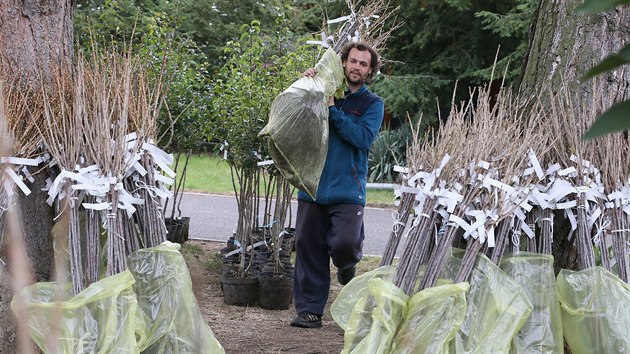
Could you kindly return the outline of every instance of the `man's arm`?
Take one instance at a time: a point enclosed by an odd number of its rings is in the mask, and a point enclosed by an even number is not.
[[[375,100],[363,114],[357,122],[356,122],[348,115],[334,106],[329,106],[329,119],[338,132],[341,137],[348,142],[358,148],[368,149],[374,141],[382,123],[384,112],[384,103],[380,100]]]

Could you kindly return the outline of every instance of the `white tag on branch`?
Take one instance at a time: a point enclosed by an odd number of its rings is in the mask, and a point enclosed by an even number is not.
[[[150,153],[160,168],[172,177],[175,177],[175,173],[167,165],[172,165],[174,161],[174,158],[172,154],[168,154],[154,145],[145,142],[142,146],[142,148]]]
[[[581,160],[581,162],[582,166],[587,168],[590,167],[590,161],[586,160]],[[571,155],[570,160],[577,163],[579,162],[579,158],[575,155]]]
[[[350,16],[344,16],[340,17],[333,19],[327,21],[327,24],[333,24],[346,21],[352,19],[352,17]]]
[[[325,33],[325,32],[322,31],[321,34],[321,40],[307,40],[306,42],[307,44],[311,44],[320,45],[325,48],[329,48],[328,39]]]
[[[530,196],[530,200],[535,204],[540,206],[541,208],[546,209],[551,207],[549,203],[548,204],[549,196],[549,195],[541,192],[536,188],[535,187]]]
[[[573,185],[567,181],[563,179],[556,179],[548,192],[548,201],[552,201],[557,202],[563,199],[570,194],[577,193],[577,189]]]
[[[275,162],[272,160],[266,160],[264,161],[258,162],[257,165],[259,167],[271,165]]]
[[[450,191],[446,189],[441,188],[435,192],[439,204],[444,205],[449,213],[453,213],[456,207],[459,202],[463,201],[463,196],[455,192]]]
[[[596,207],[594,211],[589,215],[588,214],[587,221],[588,229],[592,229],[593,226],[597,220],[602,214],[602,212],[601,208],[597,207]]]
[[[29,182],[33,183],[34,181],[34,179],[30,173],[30,172],[26,166],[23,166],[21,170],[22,173],[25,178],[29,180]]]
[[[576,171],[575,167],[568,167],[570,168],[563,169],[558,171],[558,175],[561,176],[571,176],[573,177],[577,175],[577,169]]]
[[[522,222],[521,225],[521,229],[529,238],[533,238],[535,237],[535,233],[526,222]]]
[[[25,166],[36,166],[39,164],[37,159],[32,159],[13,157],[0,157],[0,164],[15,165],[18,170],[20,166],[24,166],[22,170],[26,169],[25,175],[29,180],[33,180]],[[11,166],[6,166],[5,169],[6,173],[10,178],[20,189],[25,195],[30,195],[31,192],[24,182],[24,178],[16,173]],[[12,196],[13,194],[12,187],[8,187],[8,182],[5,182],[5,190]]]
[[[536,174],[539,179],[542,179],[546,176],[543,172],[540,164],[533,149],[529,149],[528,156]]]
[[[0,163],[6,163],[15,165],[19,165],[36,166],[39,164],[36,159],[19,158],[15,157],[1,157],[0,159]]]
[[[571,208],[567,208],[566,210],[565,208],[565,213],[571,224],[572,230],[576,230],[577,228],[577,221],[575,216]]]
[[[21,176],[18,176],[12,168],[6,168],[5,170],[7,174],[13,181],[22,191],[24,194],[28,196],[31,192],[30,190],[24,183]]]
[[[410,172],[409,169],[409,168],[397,165],[393,167],[393,171],[401,173],[406,173],[406,174]]]
[[[560,164],[556,163],[557,164],[550,165],[548,169],[547,169],[545,173],[548,177],[549,176],[560,170],[561,170],[561,168]]]
[[[477,163],[477,167],[481,168],[485,170],[488,170],[490,167],[490,163],[482,160],[481,160]]]
[[[96,210],[98,211],[111,209],[110,208],[111,203],[105,202],[101,202],[103,203],[82,203],[83,207],[86,209]]]
[[[445,155],[441,161],[439,166],[438,169],[440,172],[443,169],[450,159],[450,155],[449,154],[445,154]]]

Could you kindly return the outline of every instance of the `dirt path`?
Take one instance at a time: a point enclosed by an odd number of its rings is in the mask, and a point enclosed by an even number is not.
[[[193,283],[193,291],[196,297],[203,316],[207,321],[215,336],[223,346],[227,353],[340,353],[343,348],[343,330],[332,320],[328,307],[323,318],[323,327],[319,329],[304,329],[292,327],[288,324],[295,315],[293,306],[286,310],[265,310],[258,307],[243,307],[226,305],[223,300],[223,295],[220,284],[220,261],[217,254],[225,244],[217,242],[190,240],[182,250],[187,262]],[[341,288],[339,284],[334,283],[331,287],[331,302]]]

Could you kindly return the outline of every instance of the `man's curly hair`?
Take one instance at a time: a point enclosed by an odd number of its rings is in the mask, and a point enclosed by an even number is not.
[[[344,62],[346,61],[351,50],[355,48],[360,51],[368,51],[371,55],[371,60],[370,65],[371,71],[366,80],[371,81],[372,77],[377,73],[381,65],[379,56],[372,46],[367,43],[363,42],[352,42],[347,44],[341,49],[340,53],[341,61]]]

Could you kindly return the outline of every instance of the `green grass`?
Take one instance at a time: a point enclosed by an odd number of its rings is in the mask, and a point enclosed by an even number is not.
[[[201,155],[191,155],[188,164],[184,190],[191,191],[219,194],[234,194],[231,178],[230,168],[226,161],[216,156],[207,154]]]
[[[199,192],[217,194],[234,194],[229,165],[221,158],[215,155],[207,154],[200,154],[191,156],[188,163],[184,190],[191,192]],[[367,192],[367,204],[370,206],[388,207],[393,206],[393,192],[390,190],[379,190],[369,189]]]

